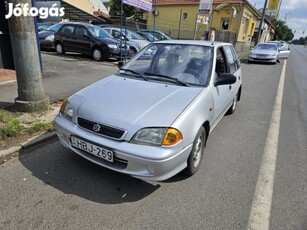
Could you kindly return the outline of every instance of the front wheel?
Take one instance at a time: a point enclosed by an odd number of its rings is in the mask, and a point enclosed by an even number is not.
[[[231,106],[227,112],[226,111],[226,115],[230,115],[233,114],[236,109],[237,105],[238,97],[238,92],[233,99],[232,105]]]
[[[94,48],[92,52],[92,56],[95,61],[101,61],[103,56],[102,53],[101,49],[99,48]]]
[[[65,53],[65,51],[63,45],[61,43],[57,43],[55,49],[56,47],[56,52],[60,55],[64,55]]]
[[[194,141],[193,145],[192,150],[189,157],[187,161],[187,168],[185,169],[185,173],[189,176],[191,176],[195,174],[198,170],[200,166],[201,161],[204,154],[205,145],[206,141],[206,130],[203,128],[205,127],[201,127]]]

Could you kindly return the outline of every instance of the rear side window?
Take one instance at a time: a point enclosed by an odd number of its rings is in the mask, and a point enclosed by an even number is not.
[[[235,61],[235,57],[233,56],[233,52],[231,50],[230,46],[226,45],[228,46],[224,46],[225,54],[227,58],[229,66],[229,71],[230,73],[234,73],[237,70]]]

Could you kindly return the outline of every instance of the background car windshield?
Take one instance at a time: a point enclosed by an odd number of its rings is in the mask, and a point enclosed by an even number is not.
[[[92,26],[88,27],[88,29],[89,31],[93,37],[111,38],[113,38],[112,35],[111,35],[104,30],[98,27]]]
[[[123,67],[127,68],[146,76],[151,77],[155,75],[164,75],[178,80],[191,85],[198,85],[205,86],[208,82],[209,77],[211,72],[213,56],[213,50],[211,47],[195,45],[177,44],[150,44]]]
[[[270,50],[277,50],[277,45],[273,44],[258,44],[255,48],[255,50],[265,49]]]
[[[62,24],[57,24],[53,25],[47,28],[47,31],[51,31],[55,32],[60,28]]]

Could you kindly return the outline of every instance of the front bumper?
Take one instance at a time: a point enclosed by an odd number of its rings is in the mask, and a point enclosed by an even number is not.
[[[276,63],[277,61],[277,57],[274,58],[270,57],[249,57],[248,61],[253,62],[263,62],[272,63]]]
[[[58,115],[54,121],[55,128],[60,141],[63,145],[79,155],[92,162],[109,169],[136,177],[144,180],[157,181],[162,181],[170,178],[184,169],[187,165],[187,160],[192,149],[192,144],[184,148],[182,146],[182,141],[171,147],[156,147],[133,144],[128,142],[109,139],[84,130],[77,125]],[[71,146],[70,138],[72,135],[108,149],[114,151],[114,162],[112,163],[104,160],[79,149],[75,148]]]
[[[40,43],[40,47],[43,49],[55,49],[55,45],[53,41],[45,40],[40,39],[39,41]]]

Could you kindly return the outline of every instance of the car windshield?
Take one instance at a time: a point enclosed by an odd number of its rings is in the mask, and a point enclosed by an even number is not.
[[[258,44],[255,48],[255,50],[264,50],[262,49],[271,50],[276,50],[277,52],[277,45],[270,43],[272,44]]]
[[[156,44],[152,43],[142,50],[123,67],[124,70],[121,70],[116,74],[121,75],[128,75],[127,68],[140,76],[144,77],[148,80],[163,82],[172,82],[172,83],[184,86],[207,86],[212,67],[213,53],[213,48],[208,46],[184,44],[166,44],[158,43]],[[138,79],[143,79],[139,77]]]
[[[51,26],[46,29],[48,31],[56,32],[61,26],[63,24],[58,23],[60,24],[56,24]]]
[[[92,36],[94,37],[109,38],[113,38],[112,35],[111,35],[103,29],[95,26],[89,26],[88,29]]]
[[[128,39],[135,40],[147,40],[144,38],[140,35],[134,32],[130,31],[126,31],[126,36]]]

